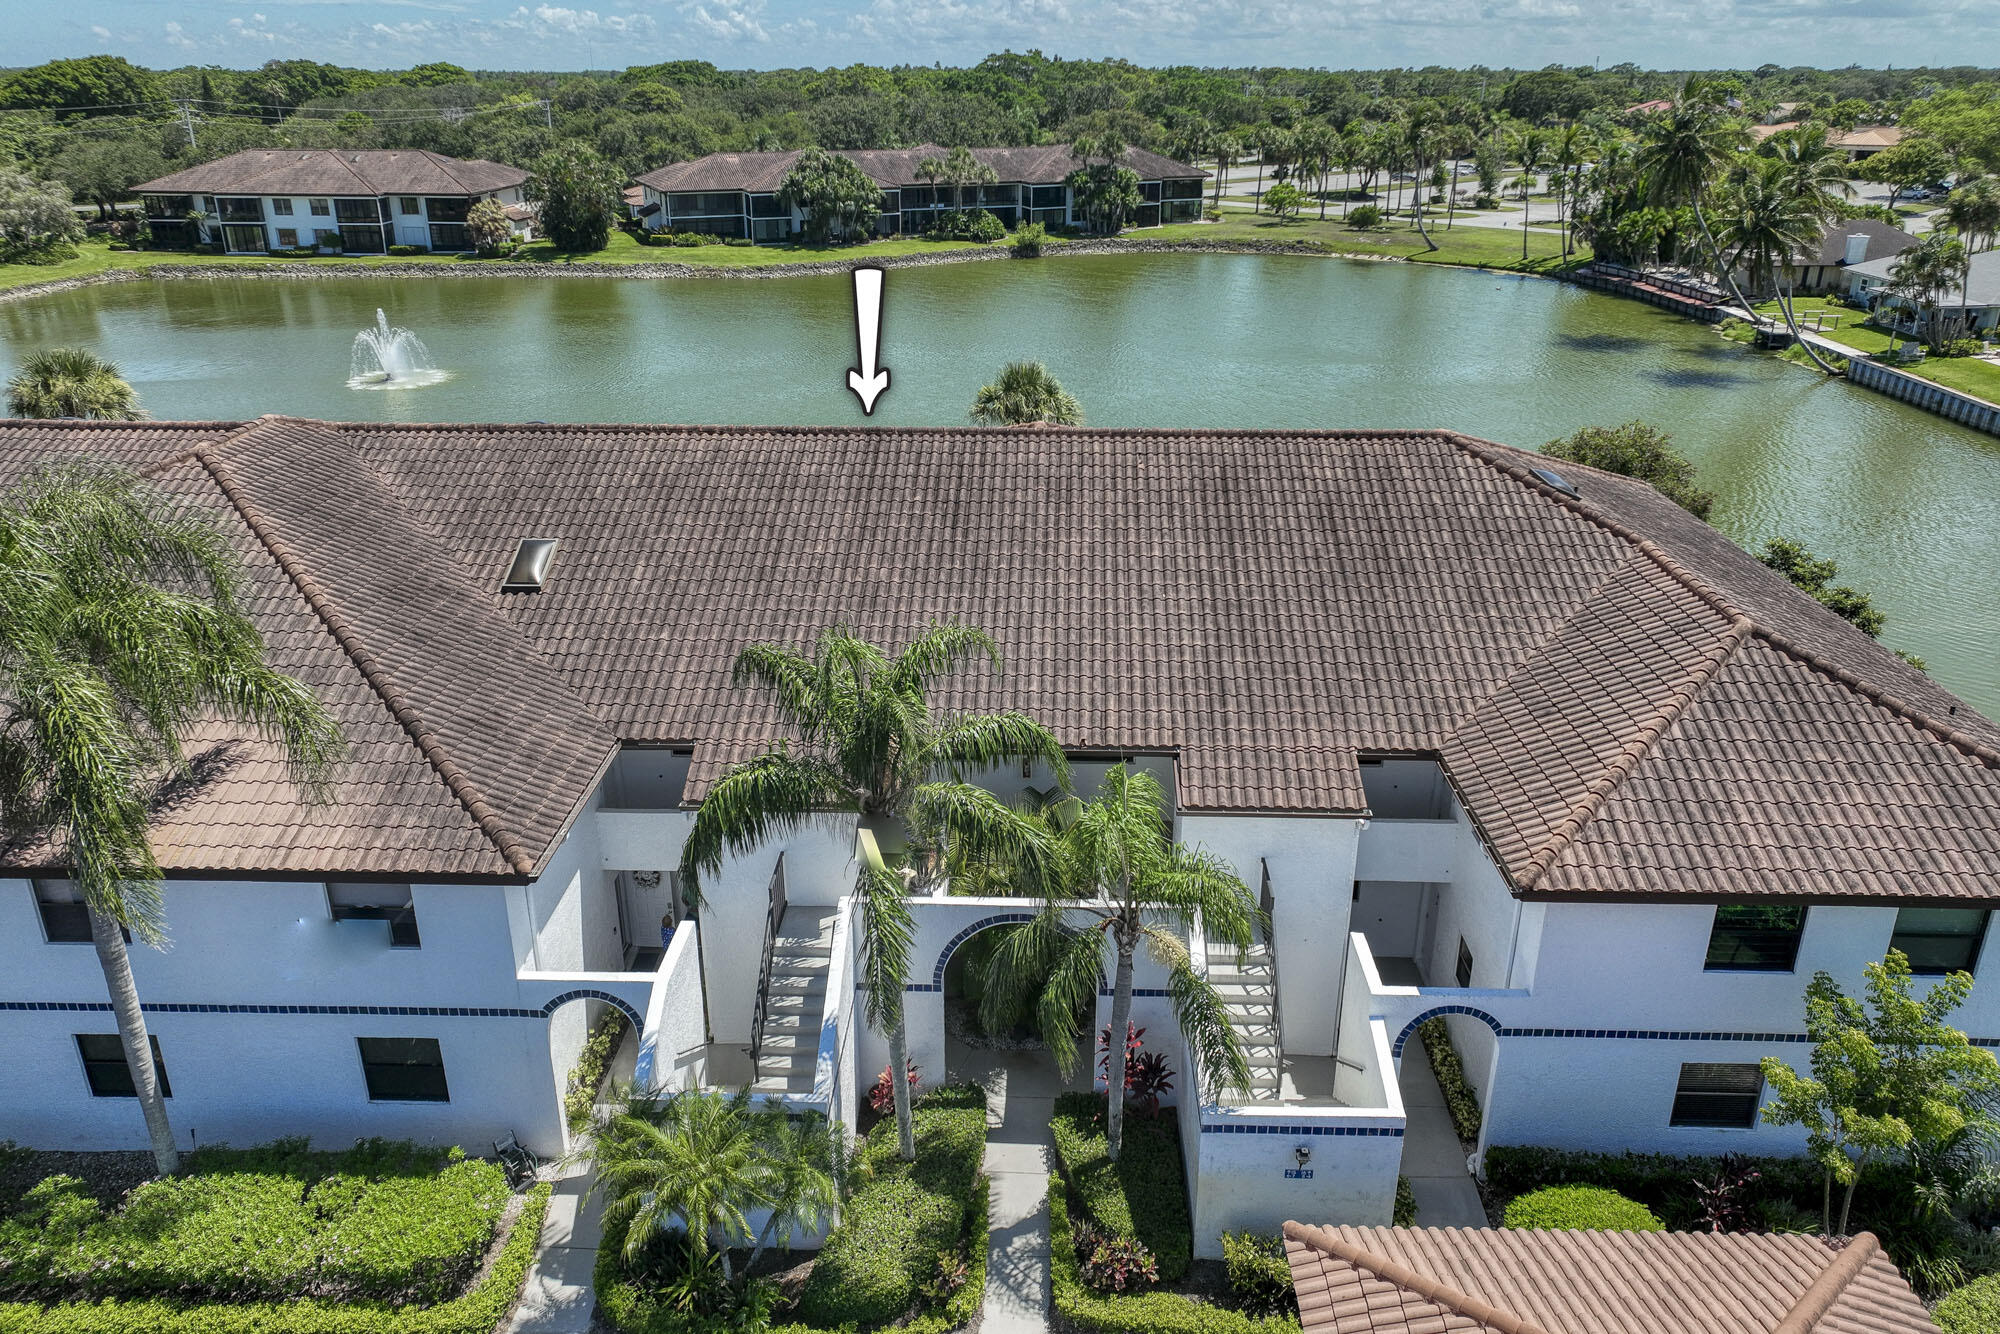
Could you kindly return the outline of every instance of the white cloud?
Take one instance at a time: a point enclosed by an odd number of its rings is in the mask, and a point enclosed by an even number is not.
[[[90,30],[93,35],[101,40],[106,40],[111,38],[112,34],[109,29],[100,25],[92,25]]]
[[[164,24],[165,39],[169,46],[182,50],[195,50],[199,44],[187,36],[180,22],[170,20]]]
[[[582,36],[588,38],[603,35],[627,36],[651,31],[654,25],[651,17],[642,13],[602,14],[592,9],[579,9],[541,4],[533,8],[519,7],[507,18],[500,21],[500,26],[523,29],[542,35]]]
[[[691,26],[698,32],[713,39],[729,42],[748,40],[763,43],[771,41],[771,33],[762,19],[763,3],[739,5],[719,4],[714,13],[703,3],[683,7]]]

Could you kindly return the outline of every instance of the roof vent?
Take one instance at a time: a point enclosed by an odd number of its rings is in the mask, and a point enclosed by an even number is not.
[[[1542,482],[1556,491],[1573,498],[1580,498],[1580,493],[1577,488],[1558,473],[1549,469],[1537,467],[1530,469],[1531,473]]]
[[[558,543],[558,538],[524,538],[519,543],[514,557],[501,586],[502,591],[513,592],[541,591]]]

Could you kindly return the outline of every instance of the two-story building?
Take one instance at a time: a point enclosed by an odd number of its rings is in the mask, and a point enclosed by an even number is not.
[[[941,213],[955,209],[985,208],[1010,229],[1026,221],[1066,227],[1084,222],[1066,178],[1081,165],[1066,144],[968,149],[974,160],[994,173],[994,182],[958,186],[921,171],[925,160],[943,160],[949,151],[934,144],[906,149],[839,150],[883,190],[884,202],[874,228],[880,234],[920,234],[933,226]],[[804,228],[803,214],[780,201],[778,191],[800,154],[799,150],[765,152],[722,152],[662,167],[635,178],[644,193],[639,213],[649,230],[687,232],[773,243],[794,239]],[[1142,227],[1200,220],[1206,171],[1133,147],[1120,160],[1139,176],[1141,203],[1131,225]]]
[[[269,417],[243,424],[0,422],[0,479],[60,455],[119,460],[211,515],[237,543],[273,663],[309,682],[345,726],[351,752],[327,804],[302,806],[267,746],[220,730],[199,735],[154,819],[172,949],[133,949],[133,967],[182,1142],[405,1135],[482,1147],[508,1130],[545,1152],[565,1146],[561,1091],[592,1014],[621,1009],[639,1032],[634,1077],[645,1086],[730,1085],[851,1119],[886,1050],[856,1003],[855,818],[837,814],[729,860],[690,914],[674,877],[695,810],[720,775],[782,735],[757,695],[730,688],[730,663],[751,642],[803,645],[836,621],[890,646],[937,617],[961,617],[995,636],[1006,664],[950,678],[943,709],[1021,708],[1056,731],[1086,796],[1113,762],[1147,766],[1170,791],[1174,837],[1227,860],[1272,918],[1244,957],[1190,934],[1188,952],[1225,992],[1252,1068],[1246,1088],[1193,1079],[1158,974],[1142,961],[1134,1012],[1175,1068],[1198,1248],[1211,1255],[1223,1228],[1388,1220],[1408,1126],[1401,1061],[1419,1022],[1444,1016],[1486,1111],[1480,1142],[1696,1153],[1799,1151],[1800,1132],[1761,1124],[1761,1057],[1804,1060],[1802,989],[1819,968],[1851,985],[1892,946],[1928,975],[1964,967],[1979,983],[1956,1021],[1984,1046],[2000,1045],[1988,926],[2000,885],[2000,728],[1644,484],[1445,431],[1187,431],[336,424]],[[94,951],[58,861],[15,846],[0,866],[0,1138],[78,1150],[144,1145]],[[1020,898],[919,894],[905,1004],[911,1053],[928,1084],[954,1077],[942,993],[955,950],[1033,909]],[[1051,780],[1033,764],[979,778],[1008,797]]]
[[[306,247],[337,248],[349,253],[385,253],[390,245],[409,245],[446,253],[471,249],[464,222],[471,205],[492,198],[520,213],[509,220],[518,236],[530,233],[533,215],[522,211],[528,171],[496,162],[456,159],[425,150],[249,149],[136,186],[155,240],[167,247],[219,240],[230,253],[262,253]]]

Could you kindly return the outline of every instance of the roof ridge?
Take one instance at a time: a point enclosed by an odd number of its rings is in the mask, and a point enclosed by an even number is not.
[[[1764,640],[1782,653],[1831,678],[1868,701],[1991,769],[2000,769],[2000,750],[1860,678],[1857,674],[1756,621],[1649,538],[1576,497],[1564,493],[1534,475],[1527,466],[1496,452],[1508,447],[1456,432],[1438,431],[1463,452],[1544,495],[1594,525],[1642,549],[1667,573],[1718,609],[1747,622],[1749,635]]]
[[[1541,1326],[1414,1269],[1338,1237],[1330,1230],[1287,1221],[1283,1226],[1284,1237],[1315,1248],[1374,1273],[1377,1277],[1505,1334],[1548,1334]]]
[[[1848,1239],[1836,1254],[1782,1318],[1770,1334],[1810,1334],[1841,1298],[1846,1289],[1881,1251],[1880,1243],[1872,1233],[1864,1231]],[[1831,1241],[1822,1242],[1831,1247]]]
[[[457,800],[493,844],[507,865],[518,874],[533,875],[533,861],[463,770],[450,758],[419,712],[361,640],[357,632],[246,493],[212,445],[202,445],[192,453],[305,600],[365,681],[382,701]],[[268,422],[262,419],[247,430],[261,429]]]
[[[448,158],[432,150],[419,148],[418,153],[425,158],[450,181],[469,194],[477,193],[447,167],[444,162],[454,162],[458,160]]]

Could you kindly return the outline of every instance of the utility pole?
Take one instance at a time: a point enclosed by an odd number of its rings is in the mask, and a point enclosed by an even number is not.
[[[180,104],[182,108],[185,131],[188,137],[190,150],[198,150],[198,145],[193,115],[190,100],[183,99]]]
[[[545,127],[552,130],[552,98],[545,98],[542,103],[545,115]]]

